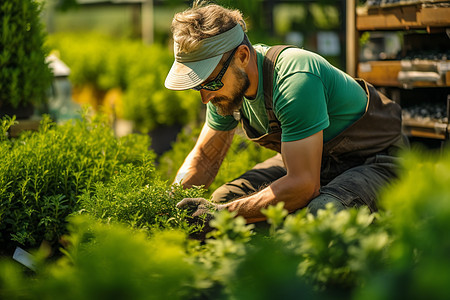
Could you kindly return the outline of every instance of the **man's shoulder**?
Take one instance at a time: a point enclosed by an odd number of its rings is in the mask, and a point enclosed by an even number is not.
[[[282,74],[300,72],[304,72],[308,73],[317,74],[321,72],[317,69],[322,69],[322,66],[327,65],[327,61],[322,57],[318,54],[295,46],[293,46],[283,50],[279,55],[275,64],[275,72],[278,74]],[[253,45],[260,58],[261,62],[266,55],[267,51],[274,46],[270,46],[263,44]]]
[[[282,63],[305,62],[309,62],[313,61],[316,63],[325,63],[326,61],[323,57],[316,53],[302,48],[296,47],[290,47],[281,52],[280,54],[277,62]]]
[[[268,45],[263,43],[257,43],[259,44],[254,44],[252,45],[255,50],[260,53],[265,53],[271,46]]]
[[[318,54],[301,48],[288,48],[279,54],[275,67],[276,78],[280,81],[284,80],[294,74],[297,76],[306,76],[309,74],[319,77],[321,77],[326,73],[333,72],[333,68],[332,68],[328,61]]]
[[[297,46],[293,45],[287,45],[285,46],[290,46],[284,50],[280,53],[280,57],[288,57],[286,58],[295,57],[301,57],[315,59],[324,59],[318,54],[313,52]],[[276,46],[276,45],[271,46],[264,44],[261,43],[253,45],[253,47],[258,53],[263,55],[264,56],[270,48]]]

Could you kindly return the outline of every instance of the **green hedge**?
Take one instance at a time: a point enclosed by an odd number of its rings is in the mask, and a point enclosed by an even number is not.
[[[381,212],[372,215],[366,208],[335,212],[331,206],[314,217],[303,210],[289,216],[281,203],[263,210],[269,221],[247,226],[244,219],[226,211],[218,212],[210,225],[215,228],[204,242],[189,239],[187,235],[198,229],[188,226],[186,211],[174,209],[175,203],[185,197],[200,197],[202,190],[170,189],[166,182],[159,179],[152,163],[152,155],[135,140],[144,137],[131,136],[117,141],[100,121],[84,121],[58,127],[44,121],[40,133],[26,134],[16,140],[6,140],[2,133],[1,158],[12,152],[0,165],[1,225],[15,215],[22,215],[21,223],[25,223],[39,215],[54,217],[65,201],[44,201],[44,189],[51,191],[47,199],[72,199],[58,192],[64,189],[65,174],[71,174],[67,188],[84,190],[76,199],[77,211],[69,218],[68,235],[64,237],[63,256],[46,259],[49,254],[45,248],[32,252],[36,259],[36,269],[32,276],[9,258],[0,261],[0,299],[52,299],[64,297],[70,299],[116,298],[121,299],[292,299],[397,299],[401,298],[422,299],[446,299],[450,292],[450,241],[448,237],[450,225],[450,148],[439,155],[416,151],[404,154],[401,175],[380,193]],[[17,184],[14,180],[22,171],[26,174]],[[91,175],[103,171],[95,184]],[[48,203],[55,204],[50,210],[42,211]],[[82,177],[83,187],[75,188]],[[71,170],[57,168],[66,165],[71,166]],[[11,122],[4,119],[3,129]],[[43,232],[51,232],[52,227],[46,227]],[[36,228],[44,226],[37,221]],[[29,226],[23,230],[35,230]]]
[[[396,299],[400,298],[421,299],[446,299],[450,293],[450,255],[450,236],[450,148],[446,147],[442,154],[420,151],[411,152],[404,155],[403,170],[399,181],[384,191],[381,195],[383,210],[387,212],[385,223],[393,233],[393,238],[387,269],[378,270],[372,274],[367,288],[361,292],[361,300],[369,293],[373,299]]]
[[[18,244],[24,247],[35,247],[45,240],[54,245],[66,231],[65,218],[75,211],[88,212],[100,218],[117,219],[134,223],[140,227],[166,223],[168,219],[175,216],[174,203],[189,195],[189,191],[180,191],[171,198],[164,198],[169,188],[166,182],[158,179],[154,167],[154,153],[148,150],[150,144],[147,135],[130,135],[117,139],[103,116],[96,116],[60,125],[53,124],[47,117],[43,119],[39,132],[26,132],[16,139],[7,139],[5,134],[14,121],[8,118],[2,120],[0,142],[0,238],[1,250],[8,251]],[[136,223],[139,218],[145,220]]]
[[[163,298],[178,299],[363,299],[447,299],[450,291],[450,265],[448,232],[450,228],[450,149],[438,157],[421,151],[404,154],[403,169],[399,178],[381,193],[380,199],[383,210],[376,214],[370,214],[366,208],[335,212],[331,206],[314,217],[303,210],[289,216],[282,203],[263,211],[270,225],[266,234],[261,234],[264,224],[246,225],[244,219],[226,211],[217,214],[211,225],[215,229],[204,243],[188,239],[186,233],[176,230],[165,230],[146,236],[139,230],[116,224],[107,225],[86,217],[71,218],[66,255],[55,262],[44,262],[45,250],[37,253],[36,275],[29,279],[13,262],[7,261],[0,264],[0,297],[26,299],[57,298],[67,294],[72,299],[108,298],[159,299]]]
[[[116,88],[122,90],[123,94],[122,103],[116,108],[125,119],[133,120],[138,130],[142,132],[147,132],[161,125],[186,124],[197,121],[201,106],[201,102],[197,93],[193,91],[187,91],[177,92],[169,90],[164,87],[164,81],[173,61],[173,53],[166,47],[156,44],[150,46],[144,45],[140,41],[120,40],[94,33],[84,34],[73,34],[66,33],[49,36],[48,46],[58,52],[60,57],[71,69],[70,79],[75,87],[92,86],[101,94]]]
[[[45,61],[47,50],[43,46],[46,35],[43,30],[39,15],[41,10],[41,5],[37,2],[33,0],[2,0],[0,7],[0,18],[1,22],[0,33],[0,108],[8,106],[15,108],[31,104],[38,105],[46,101],[46,94],[51,84],[53,76]]]

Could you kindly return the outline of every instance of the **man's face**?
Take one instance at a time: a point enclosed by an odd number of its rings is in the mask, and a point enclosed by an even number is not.
[[[233,78],[229,78],[232,76],[228,76],[228,80],[224,83],[224,87],[218,91],[223,91],[224,94],[228,90],[229,96],[223,94],[219,94],[212,97],[210,101],[217,109],[218,114],[224,116],[229,115],[233,115],[233,111],[239,110],[242,104],[244,95],[248,88],[250,84],[248,76],[244,71],[232,65],[230,68],[232,70]]]

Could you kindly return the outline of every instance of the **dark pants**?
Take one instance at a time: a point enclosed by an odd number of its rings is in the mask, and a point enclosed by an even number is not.
[[[376,200],[380,189],[391,181],[396,175],[398,167],[397,163],[399,158],[386,154],[379,154],[365,159],[362,164],[351,168],[343,172],[328,182],[321,182],[320,195],[310,201],[307,207],[312,214],[316,214],[319,209],[324,209],[327,203],[333,203],[338,211],[350,207],[358,207],[362,205],[367,205],[372,212],[377,211]],[[257,165],[253,168],[236,179],[219,187],[212,195],[213,202],[227,202],[256,192],[267,186],[272,182],[287,174],[280,154],[277,155]]]

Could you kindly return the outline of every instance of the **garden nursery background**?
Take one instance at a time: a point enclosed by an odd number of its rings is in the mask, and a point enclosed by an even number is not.
[[[423,14],[431,7],[434,13],[449,9],[449,1],[225,1],[216,3],[241,10],[247,18],[250,40],[271,45],[289,43],[319,53],[339,68],[361,75],[374,76],[375,85],[401,103],[407,118],[404,128],[412,143],[412,150],[403,153],[399,178],[383,189],[379,194],[380,211],[372,215],[366,208],[335,212],[331,206],[314,217],[303,210],[289,215],[281,203],[263,210],[268,221],[250,225],[232,213],[220,211],[210,223],[213,230],[204,236],[205,221],[193,222],[189,211],[177,209],[174,205],[184,198],[207,197],[218,187],[275,154],[248,141],[238,132],[213,184],[207,189],[200,187],[185,189],[171,185],[178,169],[199,135],[205,112],[197,92],[191,91],[175,92],[165,89],[163,83],[173,61],[170,25],[173,14],[190,6],[192,1],[170,0],[115,0],[2,0],[0,4],[0,246],[0,299],[273,299],[399,299],[447,299],[450,292],[450,153],[448,147],[448,112],[438,103],[447,101],[450,84],[445,53],[448,42],[440,35],[448,24],[437,18],[424,30],[422,24],[395,27],[400,33],[393,34],[391,27],[380,45],[380,33],[355,22],[356,10],[373,18],[372,12],[406,11],[412,7]],[[432,59],[421,56],[420,67],[428,76],[402,78],[404,70],[398,69],[393,82],[376,82],[379,78],[388,78],[393,63],[409,61],[415,63],[401,47],[420,35],[438,42]],[[412,113],[416,100],[411,106],[404,101],[407,97],[434,93],[441,115],[417,118]],[[430,65],[437,65],[439,78],[431,74]],[[387,63],[381,77],[372,72]]]

